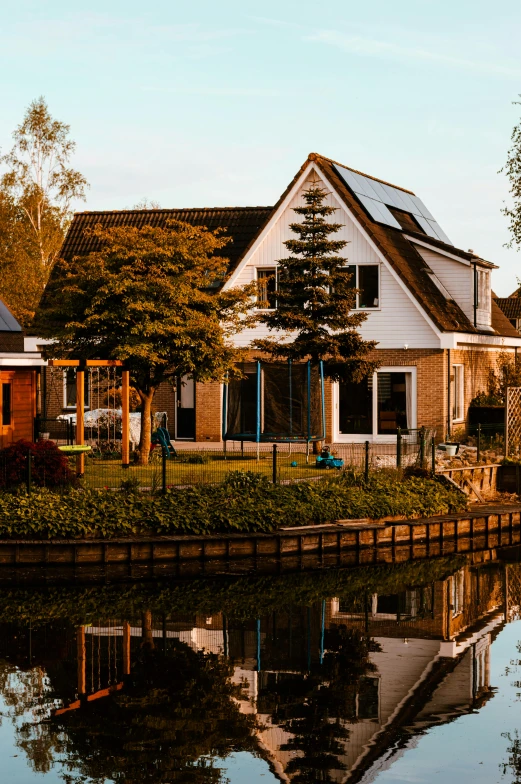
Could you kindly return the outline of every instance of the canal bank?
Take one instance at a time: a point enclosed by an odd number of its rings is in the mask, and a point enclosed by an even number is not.
[[[189,573],[193,564],[199,564],[204,570],[221,569],[223,564],[233,562],[250,562],[256,566],[264,561],[303,560],[309,556],[336,560],[344,563],[385,562],[453,553],[466,553],[484,549],[521,544],[521,504],[477,505],[464,512],[430,516],[426,518],[382,520],[339,520],[332,524],[326,524],[281,528],[271,533],[233,533],[132,536],[105,538],[53,538],[45,540],[33,538],[0,539],[0,573],[4,567],[66,567],[145,566],[149,564],[185,564]]]

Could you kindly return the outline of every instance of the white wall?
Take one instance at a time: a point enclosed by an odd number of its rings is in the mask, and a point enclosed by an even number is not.
[[[349,262],[380,264],[380,309],[368,311],[368,318],[359,330],[365,340],[377,340],[380,348],[403,348],[405,343],[411,348],[439,348],[439,338],[418,308],[387,266],[377,254],[340,203],[330,194],[327,202],[338,210],[330,220],[344,224],[334,238],[343,239],[349,243],[343,251]],[[289,254],[283,242],[296,236],[290,229],[290,223],[302,220],[291,208],[303,204],[301,194],[309,186],[309,177],[260,244],[248,259],[246,264],[230,285],[245,285],[255,280],[256,268],[273,266],[275,261]],[[253,339],[270,336],[269,330],[263,325],[259,325],[254,329],[244,330],[235,340],[237,345],[248,346]]]
[[[457,261],[418,244],[414,245],[420,254],[472,323],[474,323],[474,269],[472,265],[464,260]],[[488,309],[477,309],[476,316],[477,327],[489,327],[491,322],[490,297]],[[489,283],[492,272],[489,271]]]

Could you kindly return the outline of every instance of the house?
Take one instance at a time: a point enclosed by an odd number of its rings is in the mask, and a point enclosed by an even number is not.
[[[326,440],[337,444],[368,441],[378,443],[394,438],[398,428],[430,427],[441,438],[466,424],[469,401],[486,388],[489,371],[495,367],[499,352],[514,352],[521,344],[520,334],[491,296],[491,275],[496,266],[472,251],[455,248],[426,206],[413,192],[360,172],[312,152],[273,207],[160,210],[130,210],[118,212],[83,212],[75,215],[61,252],[65,260],[95,250],[97,239],[85,231],[100,223],[105,227],[120,225],[164,225],[171,218],[226,231],[233,241],[224,251],[230,261],[226,288],[259,280],[259,301],[266,299],[265,291],[277,291],[277,260],[288,253],[283,243],[292,236],[290,223],[295,221],[294,207],[302,203],[302,194],[312,181],[319,181],[328,192],[327,203],[336,208],[335,221],[343,225],[337,237],[347,241],[346,254],[348,268],[354,273],[358,290],[356,307],[369,316],[360,329],[364,339],[378,341],[372,357],[380,363],[377,372],[360,384],[325,384]],[[223,391],[221,383],[196,384],[185,378],[173,389],[159,389],[156,406],[169,412],[169,428],[176,438],[219,443],[223,434]],[[267,335],[266,327],[259,325],[236,336],[237,345],[248,348],[253,339]],[[62,381],[58,400],[49,407],[61,410],[69,399]],[[251,360],[259,353],[250,351]]]
[[[22,329],[5,304],[0,299],[0,448],[3,448],[20,439],[33,440],[35,419],[37,411],[37,401],[39,393],[41,368],[44,364],[40,353],[24,336]]]
[[[512,325],[514,327],[521,333],[521,299],[520,295],[521,291],[518,287],[509,297],[503,298],[499,298],[493,294],[494,301]]]
[[[132,665],[145,642],[166,652],[175,640],[196,651],[225,657],[232,666],[231,682],[243,690],[235,696],[242,714],[255,716],[259,721],[254,730],[259,749],[280,782],[298,779],[293,760],[305,752],[305,739],[290,732],[287,718],[298,717],[306,696],[306,681],[310,672],[320,673],[325,631],[339,626],[362,630],[377,643],[368,654],[372,667],[360,676],[351,700],[345,700],[344,714],[335,726],[344,729],[328,754],[328,780],[340,782],[373,781],[382,770],[388,767],[430,727],[448,723],[463,715],[476,712],[495,694],[490,680],[491,644],[507,622],[516,619],[517,606],[509,611],[507,590],[514,580],[516,567],[504,564],[490,551],[469,556],[465,565],[439,579],[421,585],[396,587],[398,594],[372,594],[368,613],[353,612],[352,601],[357,605],[359,597],[322,599],[305,606],[290,601],[275,611],[266,611],[261,617],[237,618],[217,612],[209,614],[178,612],[162,615],[146,611],[132,622],[102,618],[97,624],[61,630],[72,637],[60,662],[67,661],[67,680],[78,677],[77,693],[88,697],[82,701],[76,699],[57,711],[55,716],[88,709],[88,702],[103,701],[119,691],[125,694]],[[112,651],[111,656],[99,655],[100,651]],[[37,634],[32,645],[39,648]]]

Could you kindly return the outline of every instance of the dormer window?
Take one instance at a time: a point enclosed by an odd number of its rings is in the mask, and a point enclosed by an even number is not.
[[[490,310],[490,298],[491,294],[490,289],[490,274],[488,270],[478,269],[477,272],[477,310]]]

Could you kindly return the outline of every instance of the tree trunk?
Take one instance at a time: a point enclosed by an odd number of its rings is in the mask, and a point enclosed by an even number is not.
[[[149,650],[153,650],[155,646],[154,642],[152,620],[152,614],[150,610],[147,610],[142,613],[142,640],[141,647]]]
[[[151,423],[152,405],[155,389],[153,388],[147,392],[139,391],[142,405],[141,420],[141,429],[139,449],[139,456],[138,465],[148,465],[150,452],[152,430]]]

